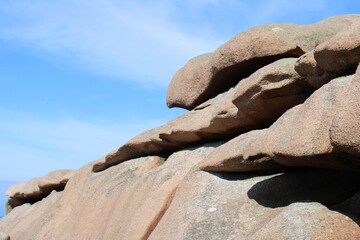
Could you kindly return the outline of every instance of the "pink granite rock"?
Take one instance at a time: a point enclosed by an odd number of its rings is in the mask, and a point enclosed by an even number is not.
[[[360,131],[360,67],[356,75],[335,79],[318,90],[302,104],[291,109],[278,119],[270,128],[247,133],[233,139],[220,147],[201,163],[199,168],[209,171],[248,171],[271,167],[278,168],[278,165],[274,165],[274,161],[286,166],[301,166],[325,168],[355,170],[360,170]]]
[[[315,48],[314,51],[309,52],[300,58],[295,66],[296,71],[302,76],[306,77],[310,84],[318,88],[332,79],[342,75],[353,74],[360,60],[360,19],[354,18],[353,24],[349,24],[350,27],[345,28],[337,34],[328,40],[324,42]]]
[[[21,205],[25,203],[30,203],[35,202],[45,197],[50,194],[54,190],[62,190],[70,178],[74,174],[74,170],[57,170],[49,173],[41,178],[34,178],[27,182],[23,182],[12,185],[7,191],[6,194],[9,198],[7,205],[7,212],[9,212],[15,207]]]
[[[355,193],[358,187],[350,186],[359,177],[355,174],[341,173],[335,171],[298,169],[297,171],[250,174],[242,173],[238,174],[197,172],[187,176],[179,186],[170,206],[148,239],[269,239],[358,239],[360,235],[360,229],[357,223],[358,219],[347,212],[340,213],[336,210],[330,210],[332,206],[347,199],[340,197],[349,192]]]
[[[165,154],[172,151],[180,149],[188,145],[231,137],[255,128],[260,128],[268,126],[287,110],[292,107],[304,101],[310,94],[313,90],[304,79],[299,76],[293,68],[297,58],[287,58],[279,60],[260,69],[247,78],[242,81],[234,88],[223,94],[218,95],[217,97],[202,104],[192,111],[180,116],[160,127],[145,132],[135,137],[115,151],[108,155],[101,162],[97,162],[94,166],[94,171],[100,171],[120,162],[137,157],[158,154]]]
[[[175,74],[169,86],[167,96],[167,105],[170,107],[181,107],[187,109],[191,109],[222,92],[223,92],[234,86],[241,80],[247,77],[257,70],[266,65],[281,58],[292,57],[298,57],[306,52],[312,51],[316,46],[326,41],[339,32],[347,28],[354,22],[360,18],[359,15],[340,15],[309,25],[283,24],[270,24],[254,27],[237,35],[220,47],[212,54],[203,55],[190,60],[186,65]]]

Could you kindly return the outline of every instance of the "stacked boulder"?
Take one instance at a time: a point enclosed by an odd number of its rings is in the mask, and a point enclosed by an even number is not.
[[[145,132],[135,137],[118,149],[76,171],[60,173],[13,186],[8,190],[10,211],[0,222],[0,231],[9,234],[14,239],[360,239],[360,15],[343,15],[329,18],[311,25],[271,24],[255,27],[237,35],[215,51],[192,59],[174,75],[167,92],[167,106],[182,107],[190,111],[157,128]]]

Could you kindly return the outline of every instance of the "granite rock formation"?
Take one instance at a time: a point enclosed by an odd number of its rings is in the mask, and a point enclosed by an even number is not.
[[[249,166],[255,167],[254,171],[262,167],[269,167],[269,162],[275,161],[286,166],[297,166],[339,169],[356,170],[360,169],[360,93],[360,67],[358,73],[354,76],[341,77],[333,80],[319,89],[302,104],[287,111],[269,128],[256,131],[252,131],[234,138],[221,146],[202,163],[201,169],[215,171],[241,171],[244,165],[246,171],[250,170]]]
[[[193,59],[176,73],[169,86],[167,97],[168,106],[182,107],[191,110],[161,126],[144,132],[105,156],[77,170],[52,172],[45,176],[12,186],[7,192],[9,198],[7,215],[0,220],[0,239],[94,239],[279,239],[360,239],[360,35],[360,15],[343,15],[326,19],[312,25],[270,24],[252,28],[236,36],[213,52]]]
[[[212,54],[202,55],[191,60],[180,70],[174,76],[169,86],[167,98],[167,103],[169,107],[180,107],[188,109],[192,109],[198,105],[235,85],[242,79],[248,76],[260,68],[278,59],[289,57],[298,57],[316,48],[320,50],[319,57],[326,57],[326,53],[327,45],[317,46],[329,40],[338,33],[344,31],[355,22],[359,20],[359,15],[342,15],[340,16],[332,17],[311,25],[281,24],[270,24],[254,27],[237,35],[220,47]],[[350,33],[358,30],[356,26],[349,30]],[[358,40],[355,35],[353,41]],[[330,45],[336,48],[331,42]]]
[[[54,190],[63,190],[67,182],[71,176],[75,172],[72,170],[57,170],[47,174],[43,177],[39,178],[34,178],[27,182],[21,182],[13,185],[7,190],[6,194],[9,198],[7,204],[7,212],[9,212],[15,207],[21,205],[25,203],[29,203],[36,202],[46,197]]]
[[[9,235],[2,232],[0,232],[0,240],[10,240],[10,236]]]
[[[132,139],[113,153],[107,155],[104,161],[97,162],[94,166],[94,171],[99,171],[118,163],[132,158],[149,155],[165,153],[177,150],[185,146],[198,143],[224,139],[235,136],[253,129],[267,127],[286,111],[292,107],[304,101],[314,90],[294,69],[297,58],[285,58],[274,62],[260,69],[241,81],[232,89],[202,104],[191,111],[173,120],[162,126],[145,132]]]

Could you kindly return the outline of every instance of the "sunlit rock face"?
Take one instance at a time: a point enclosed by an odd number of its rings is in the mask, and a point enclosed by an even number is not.
[[[360,239],[360,51],[360,15],[343,15],[330,18],[311,25],[269,24],[252,28],[235,36],[213,52],[192,59],[176,73],[169,86],[167,101],[168,107],[181,107],[191,110],[157,128],[145,131],[117,149],[77,170],[61,170],[9,187],[8,214],[0,220],[0,239],[62,239],[271,239]]]

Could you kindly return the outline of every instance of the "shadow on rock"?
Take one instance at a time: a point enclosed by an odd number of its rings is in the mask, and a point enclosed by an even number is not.
[[[273,208],[284,207],[296,202],[318,202],[330,208],[332,206],[340,203],[351,197],[360,190],[360,175],[355,173],[345,172],[332,170],[312,169],[300,169],[287,172],[262,181],[255,184],[248,192],[248,197],[254,200],[263,206]]]
[[[308,202],[308,203],[317,202],[325,206],[331,210],[338,212],[350,218],[360,226],[360,209],[359,205],[360,199],[360,174],[355,172],[342,171],[310,168],[289,168],[285,171],[276,171],[243,173],[229,172],[208,172],[217,177],[229,181],[246,181],[253,178],[264,179],[257,182],[248,190],[247,195],[249,199],[253,199],[260,205],[270,208],[277,208],[286,207],[293,203]]]

